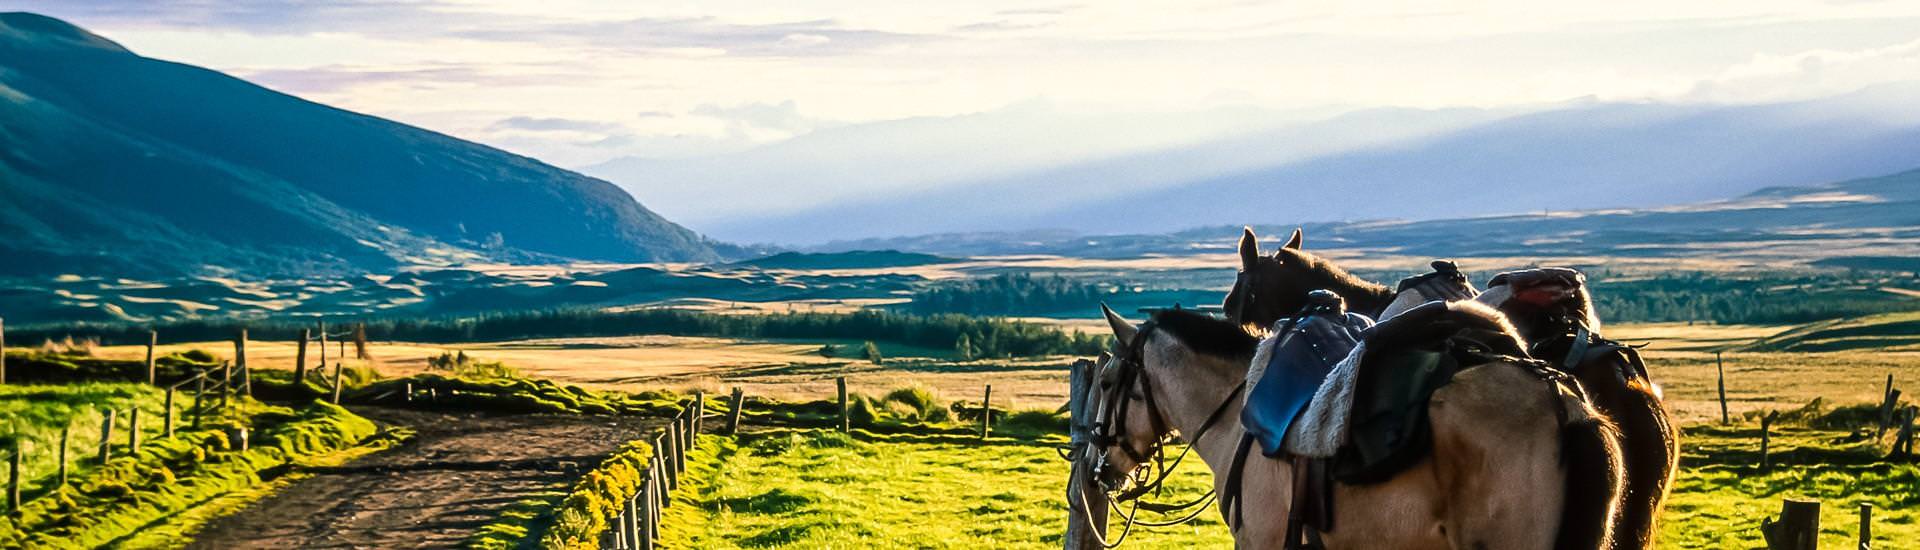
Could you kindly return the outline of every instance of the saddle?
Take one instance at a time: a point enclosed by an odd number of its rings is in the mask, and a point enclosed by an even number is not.
[[[1360,341],[1362,332],[1374,324],[1367,316],[1346,312],[1343,299],[1329,291],[1317,290],[1309,294],[1308,305],[1295,316],[1276,323],[1274,334],[1263,342],[1247,375],[1250,385],[1241,414],[1242,425],[1258,444],[1263,455],[1271,457],[1286,454],[1285,442],[1296,421],[1309,406],[1336,365],[1345,359]]]
[[[1264,370],[1255,380],[1241,418],[1248,433],[1234,459],[1223,503],[1238,515],[1239,474],[1250,449],[1257,444],[1266,456],[1290,455],[1295,474],[1294,500],[1290,508],[1288,548],[1295,548],[1332,529],[1333,483],[1356,485],[1384,482],[1432,452],[1432,435],[1427,408],[1431,395],[1464,369],[1511,357],[1529,357],[1524,345],[1498,314],[1477,303],[1432,301],[1377,324],[1365,323],[1366,318],[1337,309],[1337,298],[1316,297],[1315,305],[1292,319],[1283,320],[1271,350],[1262,349]],[[1346,419],[1339,427],[1341,443],[1329,457],[1297,454],[1288,430],[1299,430],[1298,416],[1308,407],[1330,371],[1344,369],[1342,376],[1352,376]],[[1350,353],[1337,360],[1324,353],[1344,344]]]
[[[1432,301],[1454,301],[1475,299],[1479,293],[1460,270],[1455,262],[1448,260],[1434,260],[1430,265],[1432,272],[1403,279],[1397,285],[1394,298],[1388,306],[1379,313],[1379,320],[1383,321],[1425,303]]]
[[[1376,483],[1388,479],[1431,452],[1432,435],[1427,406],[1433,393],[1450,382],[1455,374],[1468,368],[1510,357],[1529,357],[1523,343],[1508,330],[1503,320],[1476,303],[1435,301],[1418,306],[1372,328],[1364,341],[1345,446],[1334,456],[1331,476],[1334,480],[1352,484]]]

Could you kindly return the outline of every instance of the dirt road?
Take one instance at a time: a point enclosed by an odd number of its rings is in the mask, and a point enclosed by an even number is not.
[[[650,418],[529,415],[525,416],[492,416],[472,414],[448,414],[388,409],[355,409],[359,413],[384,425],[409,427],[417,433],[408,443],[341,467],[308,471],[313,476],[296,482],[240,512],[211,522],[195,536],[190,548],[448,548],[456,545],[510,504],[535,492],[566,486],[625,441],[640,437],[664,423]]]

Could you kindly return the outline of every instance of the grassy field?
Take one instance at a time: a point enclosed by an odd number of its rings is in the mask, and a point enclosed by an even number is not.
[[[1048,443],[1000,439],[984,444],[957,437],[873,436],[851,437],[828,431],[778,432],[746,438],[739,443],[721,441],[700,451],[699,488],[682,492],[662,536],[672,548],[1007,548],[1034,549],[1058,547],[1065,527],[1063,462]],[[1231,544],[1217,515],[1207,514],[1191,525],[1135,534],[1128,547],[1147,548],[1223,547]],[[1202,467],[1172,477],[1169,502],[1199,496],[1211,480]]]
[[[12,452],[14,441],[19,441],[23,450],[22,473],[22,490],[29,498],[44,492],[56,483],[62,429],[71,429],[66,442],[69,455],[70,476],[80,476],[98,467],[97,461],[81,458],[95,456],[100,444],[102,422],[107,410],[118,411],[114,442],[116,454],[126,452],[128,420],[125,416],[130,408],[138,407],[144,416],[140,427],[144,440],[151,441],[163,434],[164,391],[150,385],[123,383],[90,383],[73,385],[0,385],[0,416],[7,425],[0,457]],[[176,403],[176,411],[185,409],[185,403]]]

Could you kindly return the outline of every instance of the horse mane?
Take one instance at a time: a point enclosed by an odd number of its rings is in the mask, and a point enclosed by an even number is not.
[[[1384,300],[1390,300],[1395,291],[1385,285],[1366,280],[1352,274],[1331,261],[1303,250],[1288,248],[1282,248],[1275,251],[1273,256],[1284,264],[1303,266],[1312,280],[1309,284],[1310,288],[1340,289],[1345,288],[1357,289],[1378,296]]]
[[[1226,358],[1240,358],[1252,355],[1259,342],[1259,336],[1251,332],[1244,326],[1233,322],[1190,310],[1165,310],[1153,314],[1152,321],[1158,330],[1166,332],[1197,353]]]

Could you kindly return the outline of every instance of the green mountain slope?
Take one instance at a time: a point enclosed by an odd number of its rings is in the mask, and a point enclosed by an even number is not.
[[[0,275],[33,276],[68,273],[150,276],[206,274],[265,276],[387,271],[397,266],[482,261],[705,261],[717,259],[720,245],[656,215],[614,185],[513,154],[414,127],[313,103],[205,69],[141,57],[104,38],[55,19],[24,13],[0,13],[0,258]]]

